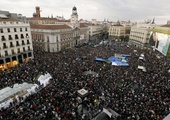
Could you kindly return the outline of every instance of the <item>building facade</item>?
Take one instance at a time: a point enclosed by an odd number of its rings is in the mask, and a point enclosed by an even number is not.
[[[89,40],[95,42],[93,43],[98,43],[99,42],[104,30],[104,26],[100,24],[101,25],[96,24],[98,25],[90,24],[85,24],[88,26],[89,30]]]
[[[147,23],[142,23],[137,25],[136,25],[131,28],[129,42],[128,44],[133,45],[140,48],[144,48],[149,47],[149,41],[151,34],[152,29],[156,27],[158,25]]]
[[[64,49],[71,48],[71,47],[75,46],[76,42],[73,38],[74,38],[74,34],[73,33],[72,28],[66,25],[31,25],[31,31],[33,43],[33,45],[36,49],[45,51],[50,52],[56,52],[60,51]]]
[[[56,18],[43,18],[39,16],[41,15],[36,15],[40,13],[39,12],[40,9],[38,9],[38,12],[36,8],[36,13],[34,13],[34,17],[29,19],[31,24],[31,31],[33,43],[33,46],[40,50],[51,52],[58,52],[64,49],[66,49],[71,48],[84,43],[87,43],[89,39],[89,31],[88,27],[81,23],[81,25],[78,21],[78,17],[77,8],[75,7],[74,6],[72,10],[71,19],[69,20],[59,20]]]
[[[115,41],[119,40],[124,41],[128,41],[130,34],[131,26],[129,25],[121,25],[119,21],[115,24],[110,26],[109,27],[109,32],[108,30],[109,35],[109,39],[111,40],[115,40]]]
[[[32,41],[31,39],[30,24],[27,22],[23,22],[9,16],[8,17],[4,14],[2,15],[1,13],[0,20],[0,44],[0,70],[3,70],[8,68],[13,67],[19,64],[20,63],[26,62],[29,60],[34,58],[33,53]]]

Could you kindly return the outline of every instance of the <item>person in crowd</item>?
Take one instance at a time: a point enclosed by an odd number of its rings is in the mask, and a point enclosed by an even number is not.
[[[32,83],[36,83],[36,77],[40,74],[48,72],[51,74],[52,78],[49,84],[38,92],[30,96],[18,103],[14,102],[7,108],[2,108],[0,111],[0,119],[5,120],[82,120],[80,119],[90,120],[104,108],[108,107],[120,114],[119,119],[126,120],[163,120],[164,117],[170,113],[170,91],[167,82],[170,77],[167,70],[168,66],[164,65],[166,59],[162,56],[159,60],[155,57],[160,53],[154,52],[149,52],[149,50],[140,49],[133,46],[128,47],[124,45],[117,47],[115,43],[114,45],[100,45],[96,47],[89,45],[78,48],[74,48],[58,52],[59,53],[52,53],[41,51],[34,49],[34,54],[35,58],[31,61],[21,64],[14,68],[0,72],[0,88],[11,86],[16,83],[21,83],[25,82]],[[132,54],[128,59],[129,67],[113,66],[110,64],[103,62],[98,62],[94,60],[97,57],[107,58],[114,55],[118,51],[122,54]],[[89,91],[85,99],[78,99],[77,91],[83,88]],[[91,75],[83,75],[83,71],[91,71],[98,73],[98,77]],[[141,54],[145,54],[145,61],[140,61],[137,57]],[[138,65],[146,66],[146,72],[137,69]],[[137,55],[134,51],[134,48],[137,52]]]

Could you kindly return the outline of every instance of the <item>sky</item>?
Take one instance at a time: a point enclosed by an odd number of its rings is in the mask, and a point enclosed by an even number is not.
[[[146,20],[153,20],[155,17],[155,23],[158,24],[166,24],[169,19],[170,21],[170,15],[169,10],[170,12],[169,0],[0,0],[0,10],[8,11],[12,13],[22,14],[23,16],[32,17],[32,16],[35,11],[35,6],[39,6],[41,10],[41,16],[43,17],[47,17],[53,15],[53,17],[58,16],[64,16],[65,19],[70,19],[70,17],[72,13],[72,9],[74,6],[78,9],[77,10],[79,16],[79,19],[89,20],[93,19],[97,19],[99,21],[103,21],[104,19],[115,22],[119,20],[120,21],[124,21],[139,22],[143,22]]]

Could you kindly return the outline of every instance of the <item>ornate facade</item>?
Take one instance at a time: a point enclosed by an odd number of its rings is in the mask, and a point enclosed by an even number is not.
[[[69,20],[59,20],[56,18],[42,18],[37,16],[37,12],[34,14],[33,15],[34,17],[29,19],[31,24],[31,31],[33,43],[33,46],[40,50],[51,52],[57,52],[62,50],[65,49],[71,48],[84,43],[88,42],[89,38],[89,31],[88,27],[83,24],[80,24],[78,21],[77,7],[73,7],[72,12],[71,19]]]

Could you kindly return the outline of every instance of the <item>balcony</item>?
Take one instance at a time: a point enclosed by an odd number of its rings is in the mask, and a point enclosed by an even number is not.
[[[19,42],[17,45],[16,43],[16,46],[20,46]]]
[[[7,38],[10,40],[12,40],[12,37],[9,37],[11,38]]]
[[[10,47],[14,47],[13,43],[12,45],[11,43]]]
[[[5,56],[8,56],[8,53],[5,53]]]
[[[5,38],[1,38],[2,41],[6,41],[6,39]]]
[[[7,46],[3,46],[3,49],[9,48]]]

